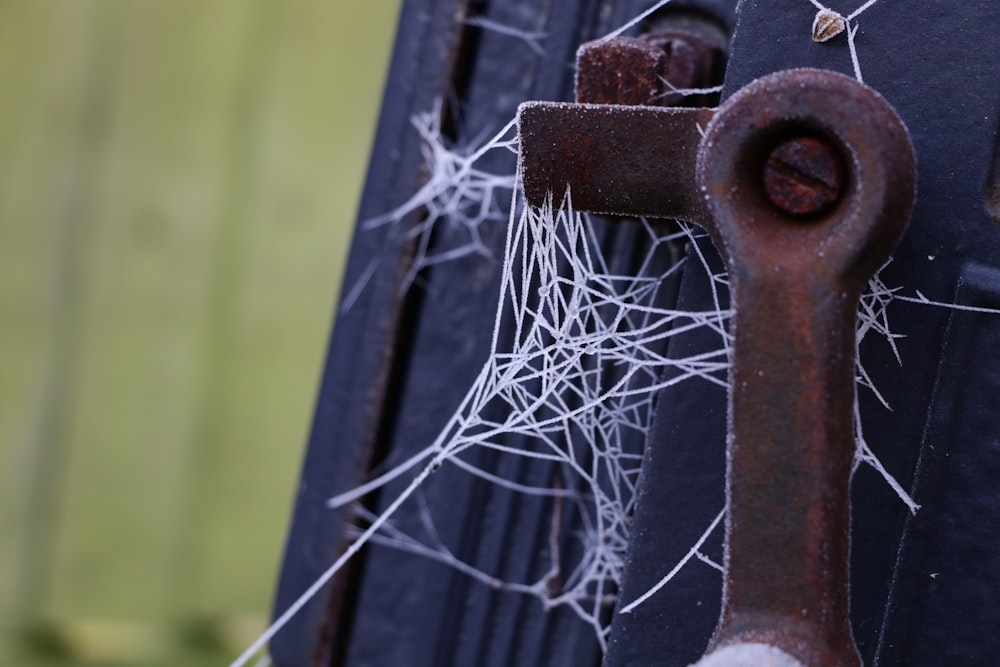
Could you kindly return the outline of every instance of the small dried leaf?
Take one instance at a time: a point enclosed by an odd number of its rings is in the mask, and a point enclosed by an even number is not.
[[[812,31],[812,39],[816,42],[825,42],[844,31],[846,26],[844,18],[838,13],[829,9],[822,9],[815,15]]]

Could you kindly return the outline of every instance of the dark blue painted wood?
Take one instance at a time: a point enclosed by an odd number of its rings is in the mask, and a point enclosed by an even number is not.
[[[995,576],[1000,564],[989,545],[1000,526],[1000,504],[988,485],[1000,416],[994,398],[958,399],[966,390],[991,396],[1000,372],[995,333],[999,315],[953,315],[946,309],[896,302],[888,312],[894,331],[907,337],[898,341],[901,366],[883,341],[869,340],[861,348],[862,360],[893,409],[888,411],[863,389],[860,394],[866,438],[885,465],[924,508],[913,518],[873,469],[863,466],[853,479],[852,576],[852,621],[866,664],[903,665],[990,664],[1000,652],[1000,635],[990,631],[1000,620]],[[883,278],[912,297],[916,288],[931,299],[952,302],[962,274],[976,275],[976,288],[964,287],[958,299],[966,299],[968,290],[995,295],[1000,288],[996,273],[970,266],[1000,267],[1000,233],[985,208],[985,186],[996,146],[1000,97],[1000,41],[992,27],[1000,18],[1000,4],[986,0],[956,6],[925,0],[901,6],[886,1],[862,14],[857,42],[864,79],[895,106],[911,131],[918,157],[919,177],[917,206],[909,229]],[[709,387],[696,386],[661,396],[644,464],[643,483],[622,599],[629,602],[657,581],[690,546],[712,513],[697,498],[706,498],[715,508],[722,499],[724,395]],[[695,563],[696,572],[683,577],[633,614],[615,617],[608,665],[686,665],[702,653],[715,625],[721,580],[711,569]],[[819,46],[808,39],[815,8],[806,1],[746,0],[740,5],[724,97],[763,74],[794,67],[818,67],[853,74],[845,35]],[[681,303],[707,308],[703,278],[689,271],[681,288]],[[681,482],[698,488],[680,500],[669,489]],[[679,458],[697,474],[694,481],[671,466]],[[942,568],[951,560],[947,586],[927,569]],[[948,462],[951,449],[966,455],[969,464]],[[967,357],[954,362],[949,355],[960,348]]]
[[[889,665],[985,664],[1000,651],[997,623],[997,563],[988,546],[998,524],[996,384],[998,319],[899,302],[890,309],[903,362],[899,367],[886,344],[869,340],[861,353],[894,409],[889,413],[868,395],[861,395],[867,438],[887,466],[925,507],[913,518],[871,469],[861,468],[854,480],[852,604],[856,635],[867,663]],[[338,315],[317,406],[275,605],[279,613],[326,568],[346,543],[346,512],[326,509],[325,499],[358,484],[380,460],[398,461],[430,442],[454,410],[488,353],[499,280],[499,266],[473,257],[424,271],[416,289],[400,290],[414,250],[400,227],[356,233],[344,282],[349,290],[377,260],[378,270],[351,309]],[[995,151],[1000,93],[1000,41],[994,36],[1000,9],[993,0],[972,0],[957,8],[930,0],[898,3],[884,1],[863,14],[858,42],[865,79],[897,107],[913,134],[920,167],[919,198],[912,226],[884,277],[889,284],[919,289],[931,299],[997,305],[1000,242],[995,225],[984,210],[984,187]],[[573,2],[409,0],[404,7],[360,220],[391,210],[418,189],[422,177],[418,138],[408,120],[443,97],[450,108],[448,134],[460,144],[500,128],[524,99],[570,99],[575,47],[623,22],[649,5],[648,1],[577,0]],[[586,665],[602,660],[591,632],[566,610],[546,613],[535,599],[491,590],[445,566],[389,549],[373,546],[271,643],[277,665]],[[661,394],[647,452],[622,600],[640,595],[685,553],[723,504],[725,394],[711,383],[686,383]],[[533,555],[547,550],[551,503],[525,500],[445,467],[426,491],[443,539],[465,560],[505,578],[530,580]],[[633,615],[615,617],[608,665],[686,665],[702,653],[718,614],[720,577],[711,567],[697,562]],[[805,0],[743,0],[727,75],[726,95],[765,73],[801,65],[851,72],[845,37],[818,47],[807,38],[815,8]],[[487,470],[543,485],[553,478],[554,469],[483,452],[473,462]],[[542,57],[517,40],[462,24],[469,11],[499,23],[547,33]],[[706,276],[689,267],[677,298],[682,308],[708,307]],[[626,272],[637,234],[620,225],[601,232],[608,247],[621,248],[621,270]],[[732,26],[733,0],[679,0],[674,4],[698,7]],[[718,341],[694,332],[671,342],[675,356],[717,347]],[[437,251],[465,242],[460,230],[441,228],[432,241]],[[501,224],[482,231],[497,258],[502,255],[505,227]],[[395,485],[365,500],[372,509],[383,507],[398,489]],[[402,527],[419,528],[415,505],[396,516]],[[490,168],[513,169],[513,156],[496,155]],[[719,561],[722,547],[717,536],[704,549]]]

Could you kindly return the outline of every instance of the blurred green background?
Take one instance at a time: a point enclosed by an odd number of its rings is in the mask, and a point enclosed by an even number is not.
[[[0,3],[0,471],[0,665],[225,665],[266,626],[297,476],[371,141],[400,0],[13,0]]]

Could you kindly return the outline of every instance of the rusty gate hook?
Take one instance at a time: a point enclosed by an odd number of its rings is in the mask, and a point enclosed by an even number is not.
[[[886,260],[909,220],[915,196],[915,157],[907,130],[890,105],[870,88],[839,74],[815,70],[790,70],[764,77],[735,94],[717,111],[701,143],[696,174],[711,215],[707,225],[727,264],[735,310],[727,456],[727,511],[723,612],[710,646],[713,651],[731,645],[726,664],[734,664],[736,644],[761,643],[779,648],[809,666],[860,665],[848,615],[849,487],[855,444],[853,427],[855,316],[862,288]],[[812,216],[786,212],[772,200],[762,180],[766,162],[777,147],[804,136],[830,146],[843,162],[845,180],[829,212]]]

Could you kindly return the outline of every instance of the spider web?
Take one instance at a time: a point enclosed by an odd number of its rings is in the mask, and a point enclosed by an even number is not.
[[[396,480],[405,484],[379,515],[355,506],[367,527],[355,530],[353,543],[232,666],[243,665],[367,543],[382,544],[444,563],[492,588],[534,596],[547,608],[566,606],[592,628],[602,648],[606,647],[610,606],[617,602],[643,452],[630,443],[643,441],[649,428],[654,398],[660,389],[697,378],[727,387],[730,341],[726,274],[714,273],[698,251],[686,258],[676,250],[684,245],[697,251],[701,230],[689,226],[636,220],[645,254],[636,270],[624,275],[603,249],[604,222],[574,209],[570,191],[537,209],[524,204],[517,176],[480,170],[476,163],[492,150],[517,150],[513,120],[483,145],[462,149],[447,145],[441,135],[437,108],[412,121],[423,139],[428,181],[401,207],[361,224],[362,229],[399,224],[417,210],[426,212],[407,232],[420,246],[408,283],[424,268],[470,254],[496,261],[478,233],[481,226],[503,218],[501,199],[512,194],[500,293],[489,359],[438,437],[415,455],[359,487],[329,500],[330,507],[343,507]],[[537,554],[541,576],[527,581],[505,581],[460,559],[438,535],[431,510],[421,490],[445,465],[527,497],[546,497],[552,506],[553,526],[548,552]],[[934,306],[956,307],[904,294],[875,275],[859,300],[856,345],[875,338],[885,341],[899,361],[887,308],[895,300]],[[874,469],[912,513],[920,508],[880,461],[864,434],[857,396],[868,391],[887,409],[892,409],[859,361],[856,370],[854,470],[863,465]],[[484,448],[505,456],[546,462],[559,468],[561,484],[533,485],[483,470],[469,460],[472,450]],[[715,307],[704,312],[669,308],[664,297],[681,271],[704,270],[710,277]],[[721,570],[700,548],[720,527],[725,508],[721,508],[680,561],[665,565],[662,579],[634,600],[620,600],[626,614],[663,590],[678,572],[695,560]],[[718,343],[710,352],[676,359],[665,354],[670,337],[701,328]],[[878,1],[870,0],[845,16],[814,0],[802,0],[843,19],[856,79],[863,80],[855,42],[859,16]],[[456,225],[468,231],[468,243],[435,255],[429,244],[435,225]],[[407,502],[418,503],[421,528],[419,536],[392,523],[393,516]],[[480,27],[530,41],[533,49],[541,49],[544,37],[480,20]],[[374,263],[345,295],[341,309],[349,309],[378,265]],[[558,535],[560,514],[573,512],[582,529],[569,536]],[[617,35],[666,4],[666,0],[610,35]],[[561,551],[579,555],[568,565],[553,556]],[[568,539],[577,542],[575,551],[559,543]]]
[[[369,525],[311,589],[272,626],[272,634],[368,542],[380,543],[442,562],[493,588],[535,596],[548,608],[566,605],[592,628],[601,646],[606,647],[608,609],[615,601],[622,574],[642,454],[627,443],[643,439],[649,427],[654,397],[662,389],[697,377],[726,387],[730,341],[727,325],[732,312],[717,306],[726,301],[727,276],[711,275],[716,307],[702,312],[661,306],[664,292],[689,260],[663,261],[680,242],[698,248],[699,228],[637,220],[646,251],[636,272],[625,275],[614,272],[601,244],[603,221],[573,209],[570,192],[556,206],[532,207],[523,205],[518,187],[503,260],[502,282],[491,353],[473,385],[436,440],[409,459],[353,490],[330,499],[331,508],[347,505],[399,478],[409,478],[405,487],[378,516],[357,509]],[[442,466],[452,466],[518,494],[551,497],[555,516],[569,506],[580,520],[578,560],[568,566],[552,562],[552,552],[537,554],[546,567],[544,575],[533,581],[503,581],[460,560],[439,538],[420,490]],[[474,448],[558,464],[564,487],[529,485],[482,470],[465,459]],[[874,333],[894,341],[885,310],[896,294],[874,278],[859,307],[858,341]],[[712,351],[679,359],[665,355],[668,339],[697,328],[707,330],[718,342]],[[658,584],[622,609],[629,612],[655,593],[693,559],[720,567],[698,549],[721,524],[722,507],[689,551]],[[858,421],[857,465],[873,465],[914,512],[917,506],[884,468],[864,439]],[[423,536],[410,535],[392,524],[392,517],[405,502],[421,502]],[[863,368],[858,366],[858,384],[877,392]],[[515,448],[506,443],[514,438],[529,445]],[[699,269],[711,272],[707,261],[700,257]]]

